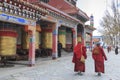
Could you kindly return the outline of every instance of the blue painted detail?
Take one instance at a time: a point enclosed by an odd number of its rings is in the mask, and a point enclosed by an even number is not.
[[[30,37],[30,43],[34,42],[33,41],[32,37]]]
[[[61,20],[59,20],[59,23],[63,23],[63,21]]]
[[[23,19],[18,19],[19,22],[23,23],[27,22]]]
[[[56,35],[57,33],[57,31],[55,29],[53,32],[53,35]]]
[[[28,20],[20,17],[12,16],[7,14],[1,13],[0,16],[0,20],[5,21],[16,23],[26,25],[31,25],[35,26],[36,22],[37,21]]]

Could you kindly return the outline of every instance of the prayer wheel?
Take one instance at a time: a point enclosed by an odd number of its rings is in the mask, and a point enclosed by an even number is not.
[[[39,49],[40,39],[40,34],[37,30],[35,33],[35,49]]]
[[[29,37],[28,32],[24,32],[23,30],[23,34],[22,38],[23,40],[22,41],[22,45],[23,49],[29,49]]]
[[[65,30],[59,30],[58,34],[60,34],[58,36],[59,40],[62,45],[63,48],[66,48],[66,34]]]
[[[50,28],[45,28],[47,29],[43,29],[42,38],[43,43],[42,47],[52,49],[52,29]]]
[[[0,56],[12,56],[16,54],[16,45],[17,39],[17,35],[16,31],[7,29],[1,29],[0,32]]]

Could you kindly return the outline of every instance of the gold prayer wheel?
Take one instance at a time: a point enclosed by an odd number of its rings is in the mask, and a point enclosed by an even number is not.
[[[4,30],[0,30],[0,56],[12,56],[16,54],[16,44],[17,40],[16,36],[17,38],[17,33],[15,31],[9,30],[4,31],[6,30],[2,31]]]

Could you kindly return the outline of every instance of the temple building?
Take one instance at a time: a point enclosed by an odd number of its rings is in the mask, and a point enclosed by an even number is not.
[[[93,29],[94,30],[93,26],[86,26],[84,22],[89,21],[89,18],[85,12],[76,7],[76,4],[77,0],[1,0],[0,3],[0,42],[0,55],[2,59],[4,59],[15,56],[22,56],[22,58],[27,55],[29,65],[31,66],[35,65],[35,57],[42,57],[51,56],[52,59],[56,59],[58,57],[57,44],[59,40],[62,44],[63,49],[68,52],[72,52],[74,48],[78,41],[81,41],[84,45],[88,44],[87,41],[88,40],[90,45],[92,39],[86,39],[86,34],[90,35],[91,38],[92,34]],[[12,46],[7,46],[7,45],[11,45]]]

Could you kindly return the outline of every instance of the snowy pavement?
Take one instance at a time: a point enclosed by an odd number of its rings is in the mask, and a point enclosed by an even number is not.
[[[63,57],[56,59],[58,60],[50,60],[37,63],[36,66],[32,67],[28,67],[24,66],[19,67],[9,71],[9,68],[8,71],[5,71],[0,68],[0,74],[2,74],[3,72],[4,76],[2,75],[2,76],[0,75],[0,80],[120,80],[120,63],[119,65],[120,58],[120,54],[116,55],[115,56],[114,51],[112,51],[109,53],[106,52],[106,49],[105,51],[108,59],[109,60],[105,61],[105,74],[102,74],[102,76],[97,76],[97,75],[94,71],[94,64],[93,60],[91,56],[91,52],[88,52],[87,55],[88,56],[86,62],[86,71],[82,76],[78,75],[74,72],[74,64],[72,63],[72,59],[72,53],[70,53],[71,55],[65,56],[66,57],[61,56]]]

